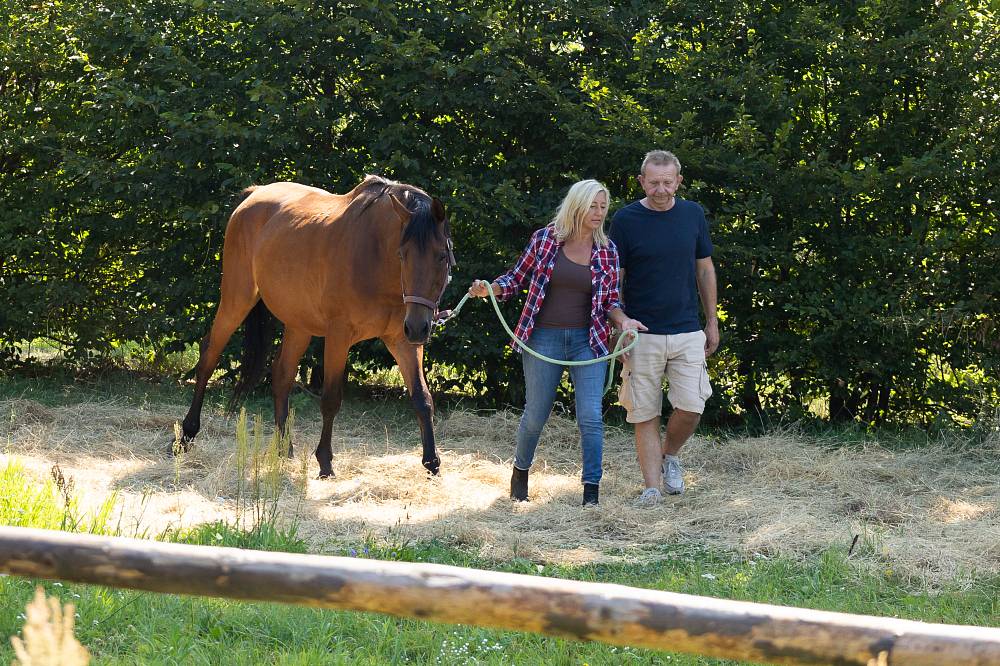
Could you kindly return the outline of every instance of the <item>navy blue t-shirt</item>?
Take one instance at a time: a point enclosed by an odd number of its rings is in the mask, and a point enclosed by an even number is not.
[[[648,327],[650,333],[671,335],[701,330],[699,298],[696,280],[696,260],[711,256],[713,249],[704,212],[700,204],[676,198],[674,205],[669,211],[653,211],[637,201],[621,209],[614,215],[609,234],[618,249],[621,267],[624,271],[623,309],[628,316],[638,320]]]

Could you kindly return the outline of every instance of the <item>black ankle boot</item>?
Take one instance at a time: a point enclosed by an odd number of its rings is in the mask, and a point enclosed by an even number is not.
[[[598,496],[599,498],[599,485],[591,483],[583,483],[583,500],[582,505],[586,506],[590,505],[595,506],[599,503]]]
[[[513,501],[528,501],[528,470],[523,470],[513,467],[510,490],[510,496]]]

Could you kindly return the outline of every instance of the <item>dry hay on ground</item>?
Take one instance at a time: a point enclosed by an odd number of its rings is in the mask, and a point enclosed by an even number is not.
[[[334,424],[334,480],[318,481],[312,453],[321,424],[300,420],[294,430],[299,452],[309,457],[309,480],[304,502],[294,491],[299,461],[287,461],[283,515],[299,515],[299,531],[317,551],[337,549],[371,539],[395,542],[434,538],[473,549],[488,558],[525,557],[558,564],[641,559],[655,555],[655,546],[680,541],[751,554],[802,557],[834,546],[849,547],[854,535],[861,535],[852,558],[936,583],[975,574],[1000,574],[1000,492],[996,449],[964,452],[940,443],[913,450],[890,450],[874,444],[839,448],[792,432],[714,442],[696,437],[684,451],[689,492],[649,509],[633,505],[641,489],[630,432],[609,427],[600,508],[581,509],[580,464],[576,425],[566,417],[554,416],[544,432],[531,476],[529,504],[514,504],[507,498],[516,414],[454,412],[438,419],[437,431],[443,464],[441,476],[429,479],[421,467],[415,420],[402,427],[383,424],[374,406],[363,412],[350,405]],[[40,478],[57,462],[84,501],[95,505],[113,491],[119,492],[122,533],[154,535],[167,528],[235,517],[234,419],[206,413],[196,447],[179,461],[166,457],[174,423],[187,411],[184,406],[159,405],[146,409],[109,402],[50,407],[24,399],[0,402],[5,450],[0,465],[15,457]]]

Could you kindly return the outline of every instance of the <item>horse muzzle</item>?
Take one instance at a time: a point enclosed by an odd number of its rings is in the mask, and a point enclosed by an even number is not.
[[[409,343],[416,345],[421,345],[426,344],[429,340],[432,329],[433,317],[435,309],[423,304],[408,303],[406,309],[403,325],[405,337]]]
[[[451,280],[450,269],[450,263],[449,272],[436,301],[417,295],[407,294],[404,286],[402,299],[406,308],[404,318],[404,333],[410,344],[421,345],[428,343],[435,322],[439,317],[439,305],[446,289]],[[449,250],[450,262],[454,261],[449,240]]]

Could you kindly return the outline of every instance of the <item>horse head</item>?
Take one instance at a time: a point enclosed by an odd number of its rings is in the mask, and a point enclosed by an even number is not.
[[[399,248],[403,301],[405,305],[404,332],[408,341],[418,346],[428,341],[443,293],[451,278],[451,270],[456,264],[447,218],[442,203],[436,198],[413,197],[414,211],[410,210],[392,193],[392,204],[403,225],[403,229]]]

